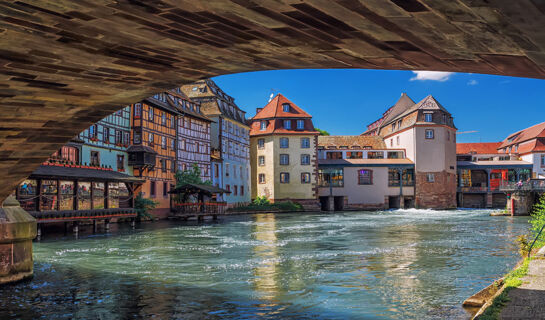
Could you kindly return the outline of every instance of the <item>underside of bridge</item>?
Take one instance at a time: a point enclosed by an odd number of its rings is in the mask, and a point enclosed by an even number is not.
[[[320,0],[308,1],[286,0],[100,0],[21,0],[0,2],[0,97],[2,112],[0,116],[0,199],[4,199],[22,179],[61,145],[95,121],[123,106],[165,89],[202,78],[247,71],[302,68],[359,68],[451,71],[545,78],[545,2],[536,0],[498,1],[476,0]]]

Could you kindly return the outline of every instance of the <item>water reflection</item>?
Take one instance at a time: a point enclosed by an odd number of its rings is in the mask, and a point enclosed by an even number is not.
[[[460,305],[463,300],[512,268],[518,257],[512,240],[528,229],[527,218],[488,217],[488,211],[449,211],[402,210],[385,212],[363,212],[328,214],[265,214],[227,218],[217,224],[179,223],[164,222],[142,225],[136,230],[112,227],[112,233],[86,236],[79,240],[54,240],[50,238],[35,244],[35,277],[32,281],[0,288],[0,319],[34,318],[57,319],[85,318],[90,319],[144,318],[203,319],[277,318],[318,319],[457,319],[464,319],[468,317]]]

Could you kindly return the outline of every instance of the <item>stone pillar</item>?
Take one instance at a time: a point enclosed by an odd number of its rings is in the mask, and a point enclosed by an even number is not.
[[[0,284],[11,283],[32,277],[33,273],[32,240],[37,236],[37,225],[36,221],[33,217],[20,207],[19,203],[13,196],[9,196],[3,203],[2,208],[0,208]]]
[[[493,194],[489,191],[488,193],[487,191],[486,198],[486,208],[492,208],[493,206]],[[490,187],[489,188],[490,190]]]
[[[328,196],[327,209],[327,211],[335,211],[334,196]]]
[[[533,197],[531,193],[527,192],[514,192],[511,196],[514,205],[514,209],[512,209],[513,215],[520,216],[525,216],[530,215],[533,204]]]

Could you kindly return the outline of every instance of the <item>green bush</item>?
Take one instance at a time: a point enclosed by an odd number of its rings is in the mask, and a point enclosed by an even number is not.
[[[135,199],[135,203],[134,208],[136,209],[137,213],[137,219],[138,221],[147,220],[153,220],[153,216],[150,212],[150,210],[152,210],[157,206],[158,202],[155,201],[147,198],[144,198],[140,192]]]
[[[528,254],[530,248],[530,244],[526,235],[520,235],[515,240],[519,247],[519,252],[522,257],[525,258]]]
[[[545,194],[540,199],[538,203],[534,206],[531,217],[529,221],[532,226],[531,231],[532,229],[532,240],[536,238],[539,232],[545,223]],[[538,248],[545,245],[545,234],[542,233],[535,243],[534,247]]]
[[[301,204],[289,201],[276,203],[271,204],[269,200],[265,197],[257,197],[252,203],[247,205],[237,206],[229,210],[237,212],[256,211],[262,212],[269,211],[300,211],[305,210]]]
[[[258,196],[253,200],[252,204],[256,206],[261,206],[270,205],[270,201],[268,200],[266,196]]]

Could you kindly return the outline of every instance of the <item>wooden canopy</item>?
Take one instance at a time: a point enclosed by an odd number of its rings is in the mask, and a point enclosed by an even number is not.
[[[210,185],[200,184],[192,184],[188,183],[181,186],[174,188],[167,193],[174,194],[201,194],[209,196],[216,193],[222,194],[225,193],[230,193],[230,191],[214,186]]]

